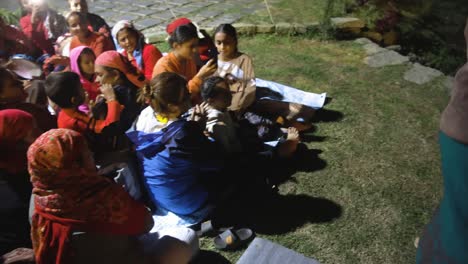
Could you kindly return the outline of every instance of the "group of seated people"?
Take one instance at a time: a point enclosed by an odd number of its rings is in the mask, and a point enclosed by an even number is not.
[[[82,253],[76,244],[80,233],[93,234],[134,239],[121,254],[120,263],[187,263],[197,251],[198,241],[193,230],[187,228],[206,220],[222,199],[227,187],[235,187],[240,181],[263,182],[257,179],[247,179],[243,172],[246,166],[260,166],[262,160],[274,161],[293,157],[299,142],[299,132],[310,128],[314,111],[324,106],[325,96],[300,91],[294,88],[255,78],[251,57],[239,51],[236,29],[231,24],[221,24],[211,37],[186,18],[177,19],[166,27],[171,51],[164,55],[153,45],[145,42],[143,34],[129,21],[118,21],[112,29],[99,16],[89,13],[86,0],[68,0],[72,11],[64,18],[49,8],[46,2],[22,0],[24,12],[19,28],[0,22],[1,32],[10,32],[0,35],[0,56],[4,59],[0,68],[0,184],[0,218],[10,220],[0,226],[0,255],[21,247],[33,248],[36,263],[68,263]],[[25,58],[43,67],[43,75],[32,80],[25,80],[21,63]],[[157,222],[169,214],[176,220],[171,228],[157,228]],[[291,93],[302,95],[298,101],[288,99]],[[99,255],[99,248],[95,248],[94,255]],[[133,256],[141,261],[128,260]]]

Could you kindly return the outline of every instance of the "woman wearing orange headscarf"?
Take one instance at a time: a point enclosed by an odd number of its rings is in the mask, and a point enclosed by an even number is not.
[[[34,212],[32,218],[31,236],[36,258],[36,263],[68,263],[72,254],[70,246],[72,232],[77,231],[106,234],[138,235],[146,232],[152,227],[153,223],[150,213],[144,206],[131,198],[122,187],[108,179],[98,175],[85,139],[82,135],[77,132],[66,129],[54,129],[43,134],[30,147],[28,153],[28,162],[34,196]]]

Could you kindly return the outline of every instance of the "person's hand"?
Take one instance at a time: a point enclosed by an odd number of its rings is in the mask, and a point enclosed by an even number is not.
[[[108,84],[104,84],[100,86],[100,90],[102,94],[107,101],[107,102],[111,101],[116,100],[116,98],[114,90],[112,86],[113,85]]]
[[[24,91],[28,93],[30,91],[27,91],[31,88],[32,84],[32,80],[26,80],[22,81],[23,83],[23,87]]]
[[[53,55],[48,61],[54,65],[59,65],[68,66],[70,63],[69,57],[64,56],[60,55]]]
[[[195,105],[193,108],[193,110],[189,118],[188,119],[189,121],[193,121],[197,122],[203,127],[207,126],[206,125],[206,119],[208,103],[204,102],[203,103],[199,105]]]
[[[217,64],[214,59],[211,59],[200,69],[197,75],[199,78],[204,79],[212,75],[216,72],[217,68]]]

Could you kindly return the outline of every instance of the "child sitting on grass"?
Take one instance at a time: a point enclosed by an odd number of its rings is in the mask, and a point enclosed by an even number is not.
[[[59,128],[66,128],[74,130],[81,133],[91,130],[97,133],[99,133],[107,126],[119,120],[122,107],[116,99],[116,97],[111,85],[107,84],[100,87],[100,90],[107,102],[107,115],[105,120],[93,120],[96,122],[92,122],[91,118],[83,112],[78,109],[79,106],[84,104],[86,100],[85,92],[81,85],[79,76],[75,73],[71,72],[62,72],[60,73],[53,73],[48,76],[45,82],[46,93],[52,102],[61,108],[57,122]]]
[[[232,96],[227,83],[222,77],[210,77],[203,83],[201,92],[203,100],[208,104],[206,109],[207,113],[206,131],[223,149],[227,153],[237,153],[241,152],[241,144],[237,135],[237,125],[233,120],[227,109],[231,104]]]
[[[225,153],[230,154],[240,153],[243,152],[241,142],[244,139],[240,139],[238,135],[246,133],[239,133],[239,129],[249,129],[246,127],[239,127],[238,123],[234,121],[228,109],[231,104],[232,96],[227,81],[220,77],[210,77],[203,83],[201,92],[203,100],[207,105],[206,109],[207,113],[207,117],[206,130],[210,137],[221,146]],[[277,146],[275,150],[279,157],[290,157],[296,151],[299,140],[299,133],[295,127],[288,127],[287,132],[286,139],[281,141]]]
[[[175,73],[165,72],[156,76],[150,83],[142,89],[143,95],[149,102],[154,111],[167,126],[155,133],[147,133],[140,131],[127,132],[127,135],[134,144],[141,164],[142,174],[152,201],[157,208],[156,215],[166,215],[169,211],[192,224],[198,223],[207,217],[209,191],[203,183],[204,179],[210,179],[223,178],[218,174],[222,164],[215,145],[204,135],[205,119],[204,104],[195,106],[194,110],[188,119],[183,116],[190,108],[190,94],[187,88],[187,81],[181,76]]]
[[[80,76],[80,81],[84,89],[87,93],[90,100],[95,101],[97,96],[100,94],[100,85],[96,80],[96,75],[94,70],[96,57],[93,51],[89,48],[85,46],[80,46],[73,49],[70,54],[71,71],[76,73]]]
[[[326,93],[316,94],[302,91],[295,88],[264,80],[255,77],[252,59],[246,54],[239,51],[238,46],[238,39],[236,30],[231,24],[221,24],[215,31],[214,36],[215,44],[219,53],[218,59],[216,75],[230,80],[230,89],[233,93],[233,99],[230,109],[240,115],[247,111],[251,111],[264,116],[282,117],[288,125],[284,126],[294,126],[300,130],[308,130],[311,126],[311,119],[316,109],[323,107],[326,97]]]

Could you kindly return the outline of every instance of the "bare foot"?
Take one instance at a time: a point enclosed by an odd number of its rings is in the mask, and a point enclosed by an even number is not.
[[[278,151],[278,155],[283,158],[290,157],[292,156],[297,149],[297,146],[299,142],[299,132],[296,128],[292,127],[289,127],[287,131],[287,136],[285,141],[280,144],[277,151]]]
[[[289,124],[290,126],[295,128],[296,129],[300,132],[306,131],[312,128],[313,126],[312,124],[308,123],[303,123],[296,121],[290,121]]]

